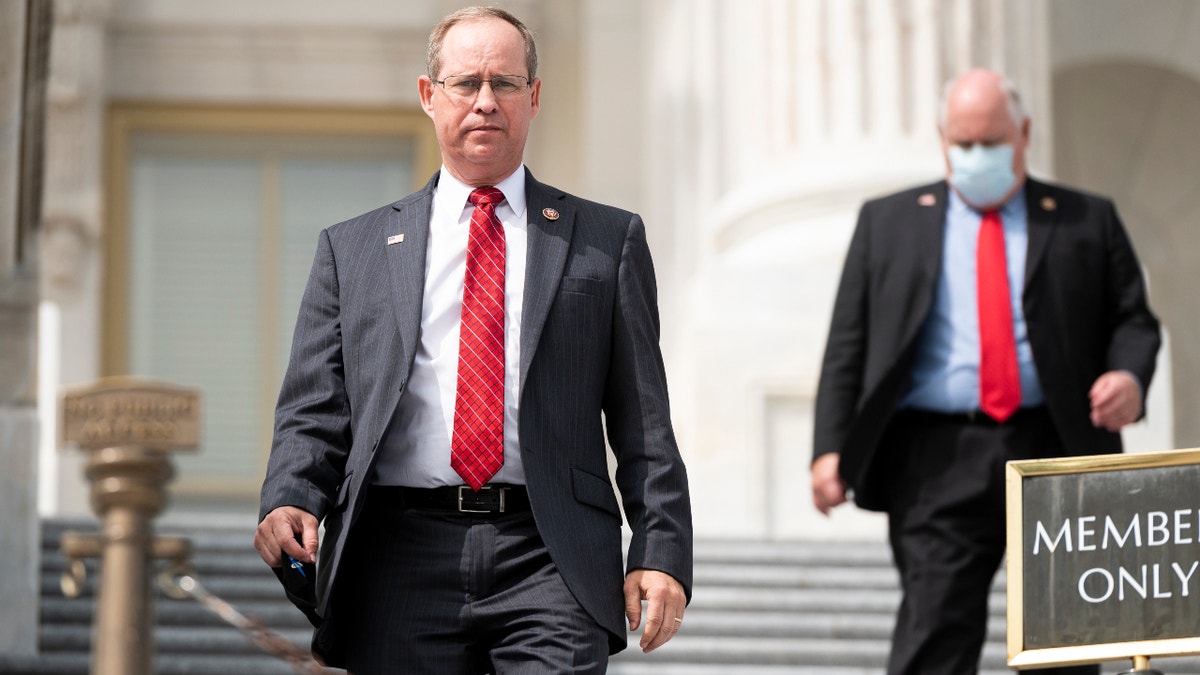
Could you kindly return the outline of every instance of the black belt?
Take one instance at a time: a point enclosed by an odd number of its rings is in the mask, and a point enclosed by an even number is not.
[[[999,422],[981,410],[975,410],[963,412],[947,413],[916,409],[904,409],[897,412],[897,419],[915,422],[942,423],[951,423],[984,426],[998,426],[1026,421],[1032,418],[1048,416],[1048,411],[1043,405],[1034,407],[1021,408],[1016,411],[1005,422]]]
[[[447,486],[432,488],[422,488],[374,485],[371,489],[373,496],[386,502],[406,507],[436,510],[474,515],[497,515],[530,511],[530,504],[526,489],[523,485],[489,484],[484,486],[477,492],[468,486]]]

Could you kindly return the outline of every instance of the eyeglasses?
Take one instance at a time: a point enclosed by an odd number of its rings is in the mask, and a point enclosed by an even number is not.
[[[465,75],[446,76],[443,80],[432,80],[436,84],[441,85],[448,94],[456,99],[473,100],[478,94],[484,83],[488,83],[494,96],[498,98],[511,98],[521,95],[529,88],[530,82],[529,78],[513,75],[502,75],[487,79]]]

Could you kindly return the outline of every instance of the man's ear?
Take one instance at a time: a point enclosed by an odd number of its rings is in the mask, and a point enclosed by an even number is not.
[[[531,85],[532,91],[531,106],[532,110],[532,114],[535,118],[540,108],[540,92],[541,78],[536,78]]]
[[[434,87],[436,86],[428,76],[423,75],[418,78],[418,89],[422,107],[428,116],[432,117],[433,113],[433,103]]]

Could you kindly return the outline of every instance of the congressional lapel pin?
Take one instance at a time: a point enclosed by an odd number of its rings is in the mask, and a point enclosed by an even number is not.
[[[1041,207],[1046,211],[1052,212],[1056,210],[1057,206],[1056,200],[1052,197],[1046,196],[1048,197],[1043,197],[1040,203]]]
[[[547,220],[551,221],[555,221],[559,219],[560,215],[558,211],[552,208],[547,207],[543,209],[542,214]]]
[[[404,236],[405,236],[402,232],[401,234],[393,235],[388,237],[386,242],[388,246],[404,242]]]
[[[936,205],[937,201],[936,196],[932,193],[924,193],[919,196],[917,201],[919,205],[928,207]]]

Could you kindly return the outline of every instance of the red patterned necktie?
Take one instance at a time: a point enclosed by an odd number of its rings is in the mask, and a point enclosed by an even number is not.
[[[1021,396],[1005,250],[1003,226],[998,212],[990,209],[983,216],[978,236],[977,253],[977,293],[979,322],[980,364],[979,373],[981,410],[997,421],[1004,422],[1017,410]]]
[[[460,347],[452,441],[451,467],[477,492],[503,465],[504,407],[504,332],[505,240],[503,228],[495,213],[495,206],[505,199],[503,193],[492,186],[473,190],[468,201],[476,206],[472,214],[467,251],[460,337]]]

